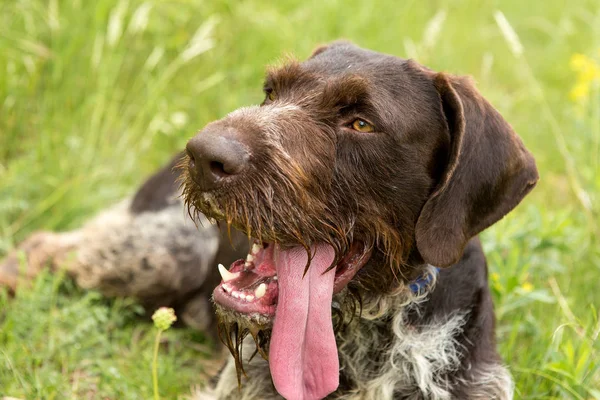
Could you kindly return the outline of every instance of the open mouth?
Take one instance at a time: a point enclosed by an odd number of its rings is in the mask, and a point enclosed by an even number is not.
[[[222,278],[221,282],[215,289],[213,293],[215,302],[220,305],[246,315],[250,319],[254,319],[264,322],[266,317],[270,321],[275,315],[278,301],[279,289],[279,281],[277,263],[283,261],[284,255],[292,249],[282,249],[278,244],[254,242],[245,260],[241,259],[232,263],[229,269],[220,264],[218,268]],[[370,257],[371,251],[360,242],[354,242],[349,250],[334,268],[333,294],[340,292],[362,267]],[[298,246],[295,250],[305,251],[304,247]],[[302,273],[304,273],[304,266],[301,267]]]
[[[310,255],[303,246],[283,247],[277,244],[266,244],[255,242],[246,259],[234,262],[229,270],[220,264],[219,269],[223,279],[214,291],[214,301],[220,306],[237,312],[260,325],[272,328],[268,352],[269,366],[274,385],[278,392],[287,399],[321,399],[337,389],[339,382],[339,363],[331,310],[333,295],[343,289],[370,257],[372,251],[360,242],[354,242],[347,253],[330,269],[336,259],[334,248],[329,244],[319,243],[310,247]]]

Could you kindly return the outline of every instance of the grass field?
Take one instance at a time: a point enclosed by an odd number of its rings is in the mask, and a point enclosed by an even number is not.
[[[536,156],[541,175],[539,186],[516,211],[483,234],[491,270],[491,281],[497,309],[499,349],[516,378],[516,399],[600,399],[600,4],[596,1],[537,0],[375,1],[211,1],[22,0],[0,2],[0,257],[31,232],[40,229],[63,230],[76,227],[98,210],[130,193],[141,179],[167,160],[199,127],[237,107],[261,101],[263,67],[289,52],[305,58],[317,44],[344,37],[366,47],[415,59],[435,69],[474,76],[482,92],[510,122]],[[93,292],[82,292],[67,279],[43,273],[30,289],[22,290],[14,300],[0,290],[0,394],[27,399],[139,399],[152,397],[151,362],[154,327],[140,318],[141,308],[129,300],[108,300]],[[185,398],[202,379],[201,366],[208,345],[200,333],[179,329],[165,332],[159,374],[163,398]]]

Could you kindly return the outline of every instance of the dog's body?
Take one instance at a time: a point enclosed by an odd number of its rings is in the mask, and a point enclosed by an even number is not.
[[[81,285],[99,288],[112,295],[134,295],[150,306],[171,305],[179,308],[187,323],[202,329],[213,325],[207,299],[213,287],[221,323],[221,336],[234,355],[220,373],[215,385],[197,396],[202,399],[273,399],[280,398],[391,399],[511,399],[512,382],[495,349],[493,306],[487,282],[487,267],[477,234],[513,209],[538,179],[534,161],[504,119],[464,79],[434,73],[410,61],[366,51],[344,43],[318,49],[305,64],[292,63],[270,74],[266,85],[267,99],[261,107],[242,109],[211,125],[190,142],[182,169],[172,172],[173,162],[149,180],[128,204],[112,210],[76,233],[38,237],[23,248],[40,265],[47,257],[66,264]],[[226,222],[220,230],[206,221],[198,234],[185,211],[176,180],[183,179],[184,197],[191,209]],[[14,284],[16,256],[0,267],[0,280]],[[242,234],[232,229],[235,251],[229,247],[228,232],[230,225],[249,235],[260,248],[250,247]],[[217,275],[216,263],[233,264],[228,272]],[[306,264],[301,279],[290,285],[286,273],[293,277]],[[323,310],[333,311],[333,322],[322,321]],[[74,249],[76,259],[67,261],[63,254]],[[306,295],[307,305],[289,304]],[[232,262],[248,253],[247,262]],[[105,224],[106,218],[125,222]],[[256,349],[263,356],[250,359]],[[305,313],[303,323],[296,315]]]

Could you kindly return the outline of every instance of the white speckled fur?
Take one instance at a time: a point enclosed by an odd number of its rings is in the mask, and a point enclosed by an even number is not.
[[[69,264],[69,268],[79,285],[85,288],[97,288],[110,295],[124,295],[142,297],[152,294],[187,291],[196,284],[203,282],[214,259],[219,243],[217,228],[204,220],[198,229],[184,212],[184,207],[179,199],[173,198],[170,205],[158,211],[134,214],[129,211],[129,200],[124,201],[100,214],[78,231],[80,236],[75,262]],[[181,269],[187,267],[195,270],[194,274],[185,274]],[[194,282],[189,281],[190,276],[194,277]]]

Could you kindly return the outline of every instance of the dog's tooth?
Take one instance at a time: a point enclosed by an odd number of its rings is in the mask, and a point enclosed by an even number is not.
[[[255,296],[253,295],[246,295],[245,298],[246,301],[250,301],[254,300]]]
[[[253,254],[257,254],[263,247],[256,243],[255,242],[252,246],[251,253]]]
[[[265,295],[267,287],[265,283],[262,283],[256,288],[254,293],[256,298],[259,299],[263,297]]]
[[[232,288],[233,287],[229,284],[227,283],[223,283],[225,284],[222,284],[223,289],[227,292],[231,292]]]
[[[246,262],[249,262],[250,263],[254,261],[254,258],[252,254],[248,254],[246,258]]]
[[[223,265],[224,264],[218,264],[218,269],[223,281],[226,282],[230,281],[239,277],[240,273],[239,272],[233,273],[227,270]]]
[[[235,291],[235,290],[231,292],[232,297],[237,298],[239,299],[241,294],[239,291]]]

